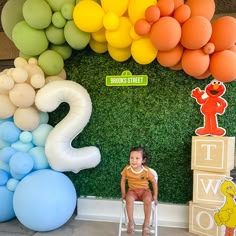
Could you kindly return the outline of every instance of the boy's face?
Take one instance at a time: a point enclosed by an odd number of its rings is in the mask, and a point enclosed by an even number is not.
[[[136,151],[134,151],[130,153],[129,161],[131,166],[132,166],[132,168],[136,169],[141,168],[143,163],[145,163],[145,159],[144,161],[142,152]]]

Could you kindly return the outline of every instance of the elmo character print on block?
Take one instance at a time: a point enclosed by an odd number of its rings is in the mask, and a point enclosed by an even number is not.
[[[204,117],[204,126],[196,129],[195,132],[197,135],[202,136],[210,135],[215,136],[224,136],[226,132],[227,131],[223,128],[219,127],[218,126],[217,114],[222,115],[225,111],[226,108],[228,104],[227,104],[226,100],[221,97],[225,92],[226,90],[225,86],[223,83],[216,80],[212,80],[205,88],[205,91],[200,89],[198,87],[193,90],[192,89],[191,97],[195,98],[197,102],[201,107],[200,110]]]

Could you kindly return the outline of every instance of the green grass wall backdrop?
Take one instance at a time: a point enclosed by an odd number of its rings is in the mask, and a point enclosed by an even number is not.
[[[73,182],[79,195],[109,198],[120,198],[120,172],[128,162],[129,150],[134,146],[140,145],[145,147],[149,155],[148,165],[157,170],[159,177],[159,201],[173,203],[187,203],[192,197],[193,173],[191,169],[191,140],[195,133],[195,129],[203,125],[203,116],[200,111],[200,106],[191,96],[191,91],[198,86],[202,91],[213,78],[198,80],[187,75],[182,71],[175,71],[162,67],[155,61],[148,65],[140,65],[131,59],[122,63],[115,61],[107,54],[96,54],[87,48],[81,51],[74,52],[73,56],[66,62],[65,67],[68,78],[82,85],[89,92],[93,106],[93,111],[89,123],[84,129],[73,141],[73,147],[82,147],[92,145],[97,146],[101,152],[101,162],[96,168],[83,170],[76,174],[71,172],[67,174]],[[235,82],[225,84],[227,91],[223,96],[229,104],[223,116],[218,116],[219,125],[227,130],[226,136],[235,136],[236,130],[236,101],[235,97],[236,91]],[[125,70],[130,70],[133,75],[149,75],[149,86],[139,87],[105,87],[105,79],[106,75],[119,75]],[[68,112],[69,106],[63,103],[58,109],[50,114],[50,122],[54,127]]]

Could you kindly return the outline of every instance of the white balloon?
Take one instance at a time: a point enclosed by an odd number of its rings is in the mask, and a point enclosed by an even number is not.
[[[66,171],[70,171],[77,173],[81,170],[95,167],[99,164],[101,157],[100,151],[97,147],[93,146],[78,148],[73,148],[71,145],[72,140],[82,131],[89,121],[92,111],[92,103],[89,95],[86,89],[74,81],[62,80],[58,80],[47,84],[42,88],[38,92],[35,99],[35,103],[39,110],[45,112],[53,112],[63,101],[69,104],[70,108],[69,112],[63,120],[59,122],[49,134],[45,146],[45,152],[49,163],[52,169],[63,172]]]

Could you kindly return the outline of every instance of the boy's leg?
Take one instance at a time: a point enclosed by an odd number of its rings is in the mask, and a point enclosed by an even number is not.
[[[144,222],[144,226],[148,225],[150,224],[150,220],[152,208],[152,194],[150,190],[149,189],[145,191],[143,195],[142,200],[144,204],[144,215],[145,217]]]
[[[126,207],[128,219],[129,220],[127,233],[132,234],[134,233],[134,224],[135,226],[133,215],[134,202],[136,197],[134,192],[132,191],[128,191],[126,197]]]

